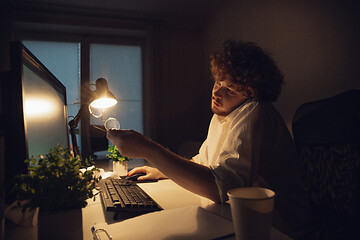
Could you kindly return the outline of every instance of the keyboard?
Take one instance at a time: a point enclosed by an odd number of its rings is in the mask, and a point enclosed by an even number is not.
[[[107,211],[115,212],[114,219],[116,220],[120,212],[134,212],[140,214],[156,211],[162,210],[162,208],[143,190],[132,180],[120,179],[105,179],[99,181],[101,199],[105,209]]]

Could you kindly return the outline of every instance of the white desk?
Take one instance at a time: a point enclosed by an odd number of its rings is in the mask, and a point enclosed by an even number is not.
[[[164,209],[172,209],[182,207],[195,205],[217,214],[227,219],[231,219],[230,205],[223,205],[215,204],[211,201],[207,199],[194,194],[182,188],[170,180],[161,180],[153,183],[145,183],[137,184],[145,191]],[[104,212],[99,195],[95,202],[92,200],[88,200],[88,206],[84,208],[82,212],[83,222],[83,239],[87,240],[92,239],[91,227],[96,224],[103,223],[108,219],[112,219],[113,213]],[[272,240],[287,240],[291,239],[274,228],[272,231]],[[235,239],[234,235],[226,239]]]

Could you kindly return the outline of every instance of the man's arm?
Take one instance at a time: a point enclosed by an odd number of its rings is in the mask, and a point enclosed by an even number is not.
[[[181,157],[173,153],[159,144],[147,138],[143,135],[133,130],[109,130],[107,136],[110,141],[115,145],[121,154],[131,158],[144,158],[157,168],[164,174],[178,184],[188,190],[192,192],[205,197],[217,203],[220,203],[220,198],[217,185],[216,185],[214,176],[209,168],[207,167]]]

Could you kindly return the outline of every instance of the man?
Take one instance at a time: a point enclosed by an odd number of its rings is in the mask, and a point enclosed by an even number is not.
[[[308,220],[308,212],[306,195],[300,184],[302,166],[297,156],[295,147],[291,136],[279,113],[275,109],[271,103],[276,100],[280,94],[283,81],[283,76],[270,56],[253,43],[226,41],[222,50],[211,55],[211,70],[214,80],[211,102],[211,108],[214,114],[209,127],[207,138],[202,145],[198,154],[190,160],[181,157],[133,130],[110,130],[107,137],[118,149],[125,156],[144,159],[157,168],[147,167],[136,168],[129,172],[129,176],[138,172],[146,172],[145,176],[139,177],[139,180],[169,178],[181,186],[195,193],[212,200],[217,203],[224,203],[227,199],[226,192],[232,188],[254,186],[268,187],[277,193],[274,220],[276,227],[287,233],[291,233]]]

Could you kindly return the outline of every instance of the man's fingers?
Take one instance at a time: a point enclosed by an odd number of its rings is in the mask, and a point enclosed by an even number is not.
[[[149,174],[143,176],[139,176],[137,180],[140,181],[146,180],[150,177],[148,177]]]
[[[130,171],[129,171],[127,175],[130,176],[136,173],[146,173],[146,170],[142,167],[137,167],[135,168]]]

